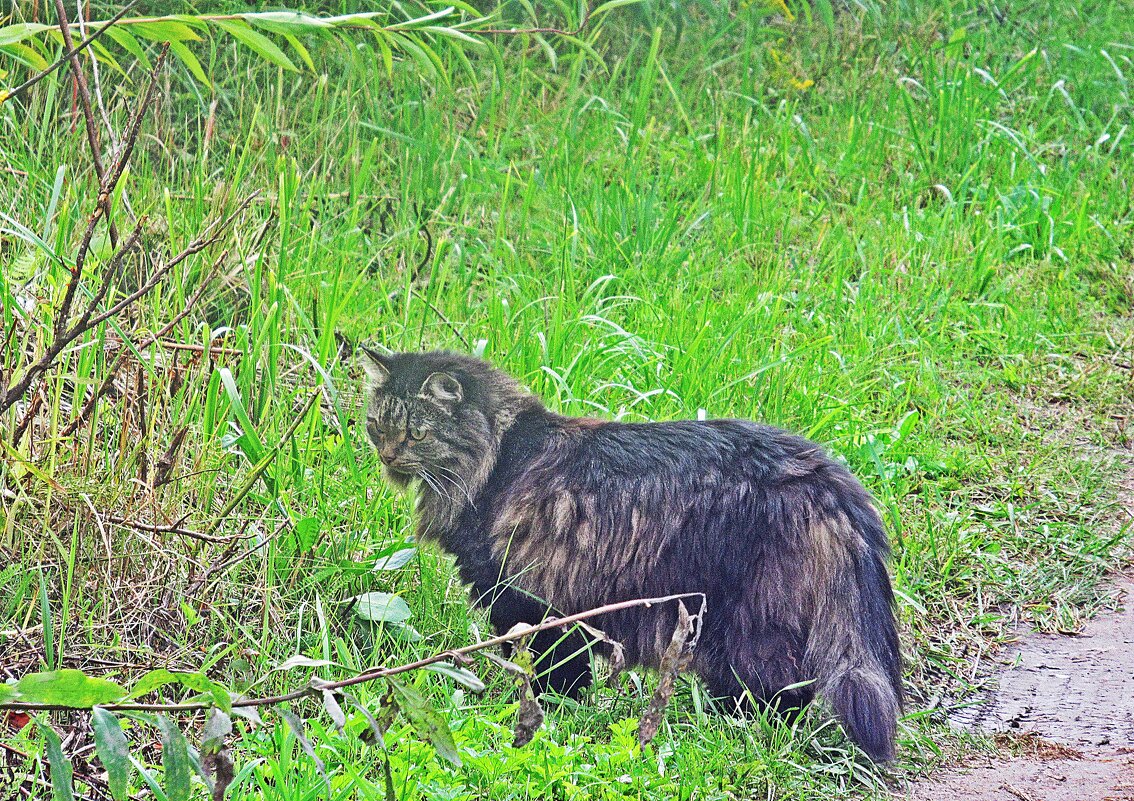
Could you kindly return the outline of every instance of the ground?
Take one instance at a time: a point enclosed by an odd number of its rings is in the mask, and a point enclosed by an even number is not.
[[[417,58],[386,60],[375,38],[306,40],[316,71],[286,72],[229,38],[192,42],[208,87],[176,60],[160,78],[160,104],[146,120],[115,211],[123,231],[144,214],[143,256],[123,270],[119,295],[252,191],[260,193],[215,248],[180,263],[152,297],[73,343],[21,403],[0,416],[0,669],[5,677],[73,667],[129,685],[156,668],[177,669],[239,692],[267,694],[427,656],[486,635],[446,557],[412,541],[412,503],[383,484],[358,419],[357,343],[479,350],[562,412],[628,420],[737,417],[777,424],[818,440],[867,484],[887,520],[909,698],[895,766],[871,766],[817,707],[793,726],[710,714],[701,688],[683,680],[652,745],[640,749],[635,730],[657,678],[639,673],[578,703],[553,704],[531,745],[511,747],[518,700],[514,679],[491,662],[471,665],[489,687],[480,695],[427,670],[406,679],[451,726],[461,766],[446,762],[403,715],[376,749],[357,738],[383,703],[382,684],[357,686],[344,735],[318,703],[298,702],[305,741],[276,713],[236,725],[234,798],[388,797],[382,765],[389,764],[396,798],[673,797],[685,799],[887,797],[893,785],[998,750],[992,736],[950,729],[944,712],[973,693],[1027,632],[1077,632],[1113,602],[1112,581],[1129,559],[1130,531],[1119,497],[1130,464],[1134,357],[1134,106],[1129,95],[1134,17],[1118,3],[893,2],[849,4],[812,3],[791,19],[758,3],[619,6],[592,20],[576,40],[513,38],[465,63],[438,44],[444,74],[430,75]],[[16,375],[45,350],[96,191],[81,119],[63,73],[0,110],[0,283],[4,377]],[[44,797],[45,726],[58,728],[84,794],[102,786],[85,714],[0,722],[0,747],[25,795]],[[145,72],[117,49],[123,74],[101,70],[107,118],[122,131]],[[352,599],[366,592],[396,593],[409,617],[387,625],[358,619]],[[137,763],[161,778],[160,730],[146,719],[127,724]],[[110,251],[101,228],[93,247],[91,293]],[[110,389],[81,420],[79,409],[117,364]],[[173,683],[145,698],[172,702],[196,691]],[[130,350],[188,305],[188,314],[146,347]],[[199,745],[203,716],[183,715],[177,723]],[[21,81],[28,70],[0,53],[0,67]]]
[[[1128,801],[1134,798],[1134,583],[1126,579],[1115,585],[1116,602],[1122,605],[1121,611],[1102,614],[1078,634],[1031,635],[1005,654],[1007,666],[994,676],[994,686],[974,703],[952,715],[954,725],[1002,733],[996,740],[1005,756],[980,756],[904,790],[904,797],[921,801],[953,801],[1079,801],[1093,798],[1102,801]]]

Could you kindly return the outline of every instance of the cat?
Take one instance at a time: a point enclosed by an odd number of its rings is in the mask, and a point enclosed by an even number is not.
[[[364,348],[361,355],[368,382],[366,429],[391,484],[417,487],[415,515],[419,541],[434,541],[455,556],[459,574],[498,631],[619,601],[681,593],[704,593],[706,605],[692,667],[714,696],[752,701],[783,711],[800,709],[818,695],[829,701],[850,738],[874,761],[891,761],[902,694],[899,645],[886,562],[890,550],[882,522],[862,484],[812,442],[774,428],[739,420],[626,423],[563,416],[550,411],[514,379],[480,358],[444,351],[384,354]],[[625,664],[657,667],[677,623],[675,603],[613,612],[591,622],[624,647]],[[541,689],[574,696],[591,682],[590,638],[583,633],[547,630],[532,638]]]

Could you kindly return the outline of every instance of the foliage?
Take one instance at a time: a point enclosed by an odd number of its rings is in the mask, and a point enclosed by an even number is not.
[[[402,680],[446,721],[460,765],[437,755],[432,717],[384,719],[385,684],[356,687],[329,709],[320,691],[258,724],[224,708],[236,696],[285,691],[313,675],[326,682],[463,646],[484,630],[445,558],[411,538],[411,505],[382,486],[358,422],[358,374],[348,355],[357,341],[479,349],[565,412],[633,420],[725,415],[765,420],[815,437],[862,476],[887,514],[911,694],[899,772],[925,769],[971,743],[941,729],[940,713],[982,668],[981,658],[1021,625],[1071,631],[1104,600],[1098,582],[1128,549],[1129,529],[1113,524],[1114,493],[1129,442],[1131,255],[1130,54],[1117,46],[1129,23],[1114,7],[1016,9],[1003,19],[987,3],[835,4],[833,18],[790,1],[794,24],[756,4],[683,3],[681,17],[605,15],[578,37],[598,55],[517,37],[498,60],[436,48],[451,83],[424,81],[412,55],[385,68],[376,38],[362,30],[349,47],[301,36],[321,77],[301,82],[221,29],[195,29],[212,95],[192,81],[171,80],[160,116],[147,121],[114,212],[149,216],[144,253],[161,259],[248,192],[263,193],[217,248],[228,252],[212,281],[204,264],[186,262],[125,321],[105,321],[76,341],[34,388],[30,433],[11,444],[24,405],[0,415],[0,665],[18,675],[77,669],[172,704],[205,696],[222,717],[192,719],[183,752],[171,729],[144,711],[112,713],[133,758],[104,715],[60,713],[17,730],[6,716],[0,738],[27,757],[26,774],[63,785],[69,757],[77,790],[104,786],[68,745],[93,740],[117,792],[165,794],[171,777],[198,795],[232,763],[226,798],[324,798],[398,798],[839,797],[872,794],[880,782],[817,708],[793,724],[715,716],[699,685],[679,680],[651,744],[637,738],[653,679],[635,673],[579,702],[554,702],[527,746],[512,747],[522,688],[501,670],[482,673],[483,693],[441,667]],[[82,134],[62,124],[71,101],[62,81],[43,81],[20,102],[1,105],[0,369],[6,377],[43,353],[96,186]],[[370,592],[403,600],[411,616],[398,625],[359,618],[356,600]],[[107,115],[120,129],[137,87],[103,76]],[[111,388],[72,432],[77,407],[110,377]],[[199,288],[204,293],[187,318],[150,340]],[[111,249],[100,228],[91,265],[97,279]],[[300,67],[286,39],[258,28]],[[134,745],[166,739],[171,756]],[[124,264],[124,288],[145,262]]]
[[[227,37],[245,47],[260,60],[293,73],[303,67],[316,72],[308,47],[300,37],[346,38],[359,34],[372,36],[388,73],[392,73],[395,54],[411,59],[427,78],[449,80],[441,55],[447,47],[460,56],[462,65],[469,66],[464,50],[486,50],[486,41],[465,31],[472,26],[483,25],[484,19],[469,5],[458,0],[448,7],[400,20],[392,19],[392,10],[322,16],[287,10],[214,14],[181,14],[161,16],[123,17],[110,26],[104,20],[70,24],[73,36],[106,28],[105,36],[91,47],[99,61],[121,75],[127,76],[119,61],[123,53],[134,57],[148,70],[151,66],[144,43],[151,42],[168,43],[171,51],[196,81],[211,88],[210,78],[193,47]],[[48,67],[50,56],[49,42],[62,43],[62,34],[58,26],[36,22],[19,22],[0,27],[0,51],[40,71]]]

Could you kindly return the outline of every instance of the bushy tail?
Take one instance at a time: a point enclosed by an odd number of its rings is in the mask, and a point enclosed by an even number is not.
[[[804,661],[817,679],[817,689],[832,705],[848,735],[876,762],[893,760],[897,721],[902,705],[900,650],[893,610],[893,594],[885,567],[888,546],[881,521],[869,506],[851,518],[865,542],[865,550],[847,556],[854,564],[854,570],[841,571],[834,575],[818,603]]]

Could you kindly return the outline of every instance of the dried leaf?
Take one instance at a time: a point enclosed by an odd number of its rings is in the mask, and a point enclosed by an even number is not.
[[[234,779],[234,768],[229,750],[224,747],[214,753],[206,754],[202,759],[202,768],[210,779],[211,801],[223,801],[227,788]]]
[[[206,753],[210,753],[223,747],[226,738],[231,734],[233,729],[231,720],[228,714],[215,708],[210,711],[202,735],[202,750]]]
[[[428,740],[440,755],[456,766],[460,766],[461,762],[453,736],[446,720],[439,712],[435,710],[421,694],[391,677],[386,680],[397,697],[399,706],[420,736]]]
[[[256,706],[248,705],[243,706],[233,706],[231,713],[247,720],[255,726],[263,726],[263,721]],[[245,696],[236,695],[233,701],[246,700]]]
[[[278,665],[274,670],[279,671],[288,671],[297,667],[321,667],[333,664],[330,660],[316,659],[297,654],[290,657]]]
[[[479,655],[511,674],[519,676],[526,673],[525,669],[516,663],[484,649],[484,651],[479,651]]]
[[[532,686],[532,658],[527,649],[527,639],[519,639],[515,644],[514,656],[520,664],[508,663],[519,669],[520,703],[514,730],[513,748],[523,747],[531,742],[544,720],[544,712],[540,706]],[[519,624],[512,628],[514,632],[520,626],[526,624]],[[527,665],[527,669],[522,668],[521,665]]]
[[[303,721],[291,711],[286,709],[277,710],[299,742],[302,749],[314,762],[317,770],[324,782],[328,795],[331,793],[331,786],[325,768],[325,764],[316,753],[310,741],[305,734]]]
[[[230,717],[224,712],[215,708],[210,711],[202,736],[202,755],[201,766],[208,781],[213,801],[223,801],[226,790],[233,780],[234,772],[231,756],[225,742],[227,737],[232,733],[232,723]]]
[[[688,668],[692,658],[692,650],[688,647],[690,638],[694,633],[694,623],[684,604],[678,601],[678,619],[670,643],[662,657],[659,669],[659,683],[651,700],[639,723],[639,743],[643,748],[655,737],[665,710],[675,690],[677,675]]]
[[[621,689],[621,676],[626,667],[626,662],[623,645],[610,639],[611,649],[611,653],[608,661],[610,673],[607,679],[607,686],[613,689]]]
[[[345,715],[333,691],[324,688],[321,692],[324,707],[339,733],[343,734],[346,721]]]
[[[514,731],[513,747],[520,748],[531,742],[544,720],[544,712],[539,704],[532,687],[530,675],[525,674],[521,680],[521,691],[520,704]]]

